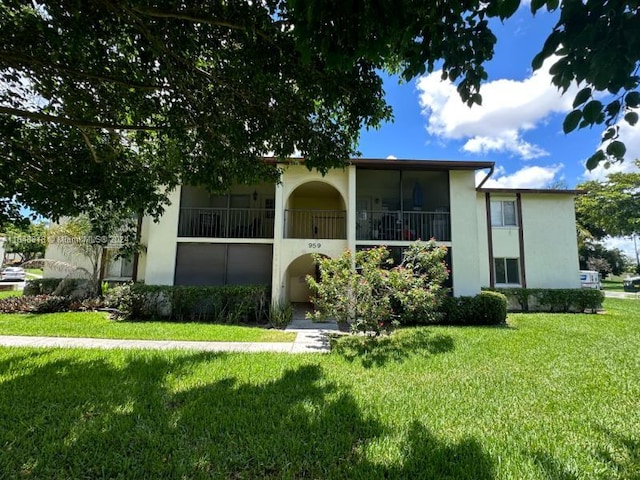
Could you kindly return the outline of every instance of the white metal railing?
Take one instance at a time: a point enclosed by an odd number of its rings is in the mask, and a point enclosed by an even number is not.
[[[439,241],[451,241],[450,212],[397,211],[375,211],[363,210],[357,212],[357,221],[356,236],[357,240],[379,240],[398,241],[427,240],[433,238]]]
[[[346,239],[346,211],[342,210],[330,210],[292,209],[290,210],[285,210],[284,237],[289,238],[332,239]]]
[[[180,208],[180,214],[178,232],[178,237],[243,238],[273,238],[273,227],[274,209],[226,208]]]

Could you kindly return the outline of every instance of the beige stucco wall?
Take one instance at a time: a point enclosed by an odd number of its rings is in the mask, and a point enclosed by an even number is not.
[[[486,252],[479,252],[479,246],[477,198],[475,187],[474,171],[450,171],[450,203],[453,285],[454,295],[459,296],[475,295],[480,292],[480,257],[486,257]]]
[[[481,287],[487,287],[490,283],[489,247],[488,243],[486,202],[484,193],[478,192],[477,195],[477,216],[478,248],[479,279]]]
[[[512,226],[496,227],[492,227],[493,253],[494,258],[520,258],[519,226]],[[491,194],[491,201],[517,201],[516,195]],[[520,225],[520,219],[517,219],[517,224]]]
[[[168,194],[171,204],[165,208],[165,212],[158,222],[149,221],[148,226],[148,234],[147,249],[145,257],[144,276],[145,283],[149,284],[164,285],[173,285],[177,246],[177,238],[178,220],[180,208],[180,186]]]
[[[522,194],[522,216],[527,286],[531,288],[580,288],[577,242],[573,197],[569,195],[551,194]]]
[[[283,238],[284,223],[283,219],[284,211],[289,202],[291,196],[298,187],[309,182],[322,182],[336,189],[341,198],[341,202],[321,207],[327,209],[341,209],[347,206],[347,236],[351,235],[355,236],[355,231],[350,226],[355,220],[355,209],[349,207],[351,197],[355,198],[355,190],[350,197],[350,188],[355,189],[355,181],[350,179],[350,168],[343,170],[332,170],[324,176],[316,172],[311,172],[301,165],[294,165],[283,168],[282,183],[277,186],[276,191],[275,207],[276,211],[274,238],[272,284],[272,300],[276,302],[288,299],[292,301],[308,301],[308,290],[304,281],[304,277],[308,272],[302,272],[300,262],[291,269],[290,265],[300,258],[315,253],[331,257],[336,257],[349,247],[349,239],[332,240],[322,239],[303,239]],[[304,207],[318,208],[317,204],[310,203]]]

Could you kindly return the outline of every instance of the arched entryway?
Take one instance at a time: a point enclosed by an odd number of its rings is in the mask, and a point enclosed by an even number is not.
[[[333,186],[321,181],[311,181],[297,187],[288,198],[285,204],[285,238],[321,239],[346,239],[346,207],[344,199],[338,190]]]
[[[312,293],[307,283],[306,276],[310,275],[317,278],[317,266],[314,262],[311,254],[305,254],[292,261],[285,273],[287,289],[286,294],[289,301],[293,303],[309,303]]]

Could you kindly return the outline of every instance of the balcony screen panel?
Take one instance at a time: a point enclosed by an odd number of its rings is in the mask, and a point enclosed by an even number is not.
[[[220,285],[224,284],[225,272],[225,267],[226,245],[222,245],[179,243],[177,247],[177,254],[175,276],[175,285]]]
[[[270,284],[272,271],[272,245],[242,245],[230,244],[228,248],[227,284],[243,285],[262,284]]]

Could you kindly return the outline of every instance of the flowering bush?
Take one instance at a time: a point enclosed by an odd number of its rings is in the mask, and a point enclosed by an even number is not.
[[[314,261],[319,265],[320,277],[318,281],[308,275],[307,281],[314,294],[315,311],[312,316],[319,319],[330,316],[341,322],[349,322],[354,331],[370,333],[374,335],[390,331],[401,323],[422,323],[434,321],[446,292],[441,284],[449,277],[445,262],[446,248],[438,246],[435,241],[415,242],[408,247],[400,265],[394,266],[388,249],[382,246],[356,252],[355,256],[349,251],[334,259],[315,256]]]

